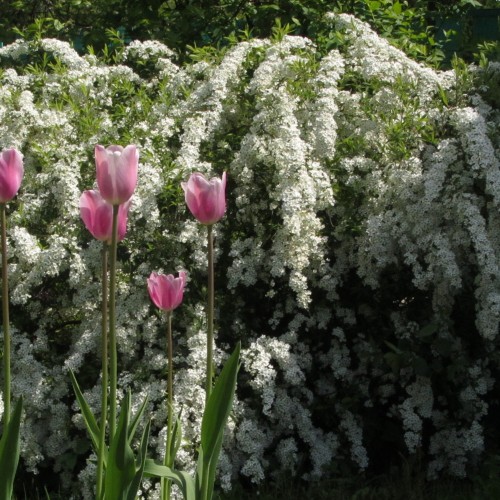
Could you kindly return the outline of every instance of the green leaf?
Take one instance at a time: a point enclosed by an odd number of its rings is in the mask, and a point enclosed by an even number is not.
[[[379,1],[375,0],[371,1],[367,1],[366,3],[371,11],[375,11],[379,9],[381,5],[381,4]]]
[[[133,417],[131,422],[128,428],[128,437],[129,443],[131,443],[136,431],[139,422],[144,412],[148,399],[147,395],[141,405],[141,406],[134,417]]]
[[[236,379],[239,366],[239,362],[240,344],[238,343],[233,353],[226,363],[214,386],[209,398],[202,418],[201,435],[201,442],[205,454],[209,456],[216,445],[219,434],[223,433],[225,424],[231,409],[236,385]]]
[[[215,476],[215,468],[217,464],[221,447],[224,430],[233,402],[239,365],[240,343],[238,343],[233,353],[227,361],[218,378],[207,402],[202,420],[201,433],[201,446],[200,455],[198,459],[197,483],[202,484],[205,477],[205,484],[208,484],[208,500],[211,499],[213,488],[213,480]],[[200,477],[200,462],[202,472]],[[208,483],[206,483],[207,479],[205,475],[208,475]]]
[[[392,5],[392,9],[395,14],[400,15],[402,12],[402,6],[400,2],[398,1],[397,1]]]
[[[263,4],[259,6],[262,11],[270,10],[279,11],[281,10],[279,5],[275,4]]]
[[[213,451],[212,458],[209,465],[208,472],[208,493],[207,500],[211,500],[213,493],[214,484],[218,461],[223,440],[223,433],[221,433]]]
[[[148,444],[151,421],[149,420],[143,432],[139,449],[139,454],[137,458],[136,462],[138,466],[134,479],[129,489],[127,500],[135,500],[138,492],[141,485],[145,465],[147,456],[147,448]]]
[[[78,383],[74,374],[71,368],[69,371],[74,391],[76,396],[89,434],[91,438],[95,453],[98,453],[99,447],[99,438],[100,432],[99,427],[96,420],[79,387]],[[107,449],[104,450],[106,461]]]
[[[173,438],[168,445],[167,456],[167,465],[173,466],[174,462],[177,452],[181,445],[182,441],[182,433],[180,417],[182,412],[182,409],[176,418],[172,431]]]
[[[128,492],[136,474],[135,460],[133,452],[128,440],[128,429],[130,410],[130,392],[128,392],[123,401],[117,430],[113,438],[111,443],[105,475],[105,498],[111,500],[128,500]]]
[[[22,414],[23,400],[21,396],[17,402],[8,424],[4,428],[2,437],[0,440],[0,499],[10,500],[12,498],[13,486],[19,458],[20,423]]]
[[[166,466],[157,464],[151,459],[146,459],[144,470],[144,475],[146,476],[163,477],[171,480],[181,489],[184,499],[185,500],[197,500],[193,478],[187,473],[183,471],[178,471]]]
[[[387,363],[390,367],[394,374],[398,374],[401,367],[401,356],[393,352],[388,352],[384,354],[384,358]]]
[[[431,336],[439,330],[439,327],[437,322],[432,322],[423,327],[417,334],[417,337],[422,338],[430,337]]]
[[[385,344],[395,353],[399,355],[400,355],[404,352],[389,341],[384,341]]]

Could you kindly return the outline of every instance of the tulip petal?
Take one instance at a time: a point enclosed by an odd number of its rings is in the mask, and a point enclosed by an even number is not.
[[[134,192],[137,182],[138,160],[138,152],[135,145],[129,145],[124,148],[120,146],[114,145],[105,148],[100,145],[96,145],[95,150],[96,171],[97,181],[101,194],[105,200],[114,205],[119,205],[129,200]]]
[[[127,229],[128,214],[131,203],[131,200],[124,203],[119,206],[118,217],[118,240],[121,241],[124,239]]]
[[[171,311],[178,307],[182,303],[184,290],[186,279],[186,273],[181,271],[178,278],[174,278],[173,274],[167,275],[158,274],[153,272],[147,280],[148,290],[151,299],[156,306],[162,310],[167,311]]]
[[[20,187],[24,173],[23,160],[22,154],[14,148],[2,151],[0,155],[0,203],[4,203],[11,200],[17,193]]]
[[[200,173],[193,173],[187,182],[181,184],[185,192],[185,200],[188,207],[191,212],[201,223],[209,225],[218,221],[224,215],[226,207],[225,195],[226,177],[225,171],[221,179],[213,178],[209,181]]]
[[[81,217],[86,227],[92,235],[92,236],[101,241],[111,241],[112,237],[112,228],[113,206],[104,199],[98,191],[94,190],[89,190],[83,192],[80,198],[80,211]],[[130,201],[119,206],[118,211],[118,240],[120,241],[124,239],[126,231],[128,212],[130,205]]]

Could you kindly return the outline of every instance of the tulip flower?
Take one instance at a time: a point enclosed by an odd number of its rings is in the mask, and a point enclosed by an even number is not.
[[[217,178],[213,178],[209,181],[200,173],[193,173],[187,182],[180,183],[185,193],[185,200],[188,207],[191,212],[196,219],[203,224],[207,225],[211,225],[220,220],[224,214],[226,207],[225,193],[226,181],[226,173],[224,172],[221,179]]]
[[[119,205],[129,200],[134,192],[137,183],[138,167],[138,152],[135,145],[129,145],[124,148],[120,146],[113,145],[106,148],[98,144],[95,148],[95,155],[97,182],[101,195],[105,200],[113,205]]]
[[[154,304],[162,310],[166,312],[167,320],[167,356],[168,360],[167,371],[167,430],[166,449],[163,464],[169,467],[173,467],[176,452],[175,441],[175,436],[173,436],[173,351],[172,328],[172,311],[181,304],[186,280],[186,273],[180,270],[178,278],[174,278],[173,274],[167,275],[163,275],[152,272],[147,282],[149,294]],[[162,477],[161,484],[161,500],[170,500],[171,481]]]
[[[10,364],[11,354],[11,343],[9,311],[8,263],[7,248],[7,227],[6,204],[18,193],[24,172],[22,154],[15,149],[7,149],[0,152],[0,220],[2,295],[3,359],[3,413],[2,420],[3,428],[0,440],[0,498],[11,498],[19,458],[20,424],[23,404],[22,397],[18,399],[14,410],[11,415],[11,368]]]
[[[200,173],[193,173],[190,177],[187,182],[180,183],[185,193],[185,200],[188,207],[191,212],[198,221],[207,226],[208,240],[208,293],[207,316],[207,359],[206,382],[206,401],[207,403],[211,392],[213,375],[212,368],[213,346],[214,284],[213,234],[212,230],[213,224],[221,219],[226,209],[225,191],[226,183],[226,173],[224,172],[221,179],[213,178],[209,181]]]
[[[104,199],[98,191],[94,190],[87,190],[82,193],[80,200],[80,211],[81,217],[85,225],[93,237],[101,241],[111,242],[112,236],[112,228],[113,206]],[[130,200],[120,205],[118,211],[118,240],[121,241],[125,238],[128,212],[131,202]]]
[[[163,311],[171,312],[181,304],[183,297],[183,293],[186,281],[186,274],[184,271],[180,271],[178,276],[176,279],[172,274],[168,275],[159,274],[152,272],[147,281],[149,294],[154,304]]]
[[[23,163],[23,158],[21,153],[15,149],[6,149],[0,153],[0,203],[5,203],[11,200],[17,193],[20,187],[24,172]]]

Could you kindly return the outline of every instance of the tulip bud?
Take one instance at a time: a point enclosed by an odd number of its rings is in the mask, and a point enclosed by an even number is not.
[[[17,193],[20,187],[24,172],[23,162],[23,158],[21,153],[15,149],[6,149],[1,152],[0,157],[0,203],[5,203],[11,200]]]
[[[193,173],[187,182],[180,183],[185,193],[185,200],[188,207],[191,212],[196,219],[203,224],[208,225],[213,224],[221,219],[225,212],[226,206],[225,194],[226,180],[226,173],[224,172],[221,179],[217,178],[213,178],[209,181],[200,173]]]
[[[138,160],[139,156],[135,145],[129,145],[124,148],[120,146],[113,145],[106,148],[98,144],[95,148],[95,155],[97,182],[101,195],[105,200],[113,205],[118,205],[124,203],[130,199],[135,189],[137,183],[138,167]]]
[[[186,281],[186,272],[180,270],[178,278],[174,278],[172,274],[166,275],[158,274],[153,272],[147,280],[149,294],[154,304],[162,310],[170,312],[179,306],[183,299],[183,294]]]
[[[81,217],[86,227],[95,238],[101,241],[111,242],[112,232],[113,206],[102,198],[101,194],[95,190],[88,190],[83,192],[80,198],[80,211]],[[118,211],[118,241],[125,239],[128,212],[131,202],[130,200],[120,205]]]

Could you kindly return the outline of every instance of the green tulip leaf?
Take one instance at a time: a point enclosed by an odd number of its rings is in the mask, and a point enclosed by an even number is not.
[[[144,468],[144,475],[170,479],[174,483],[180,488],[183,495],[184,500],[197,500],[195,485],[192,477],[186,472],[182,471],[178,471],[166,466],[157,464],[151,459],[147,459]]]
[[[105,498],[111,500],[128,500],[128,495],[130,487],[136,474],[136,470],[134,454],[128,439],[128,429],[130,410],[130,392],[128,392],[123,401],[117,429],[115,434],[111,442],[105,476]]]
[[[151,421],[148,422],[143,432],[140,444],[139,450],[139,454],[136,461],[138,467],[134,478],[128,492],[127,500],[135,500],[141,484],[145,466],[147,455],[147,449],[149,437]]]
[[[196,483],[203,499],[205,495],[201,490],[205,487],[207,500],[211,500],[216,468],[222,444],[223,434],[233,403],[239,365],[240,343],[238,343],[233,353],[226,362],[218,378],[207,402],[202,420],[200,453],[198,458],[197,477]]]
[[[206,456],[210,456],[215,448],[219,435],[223,433],[226,421],[231,410],[236,384],[236,380],[239,367],[239,362],[240,344],[238,343],[233,353],[226,362],[217,380],[208,400],[202,420],[201,435],[201,443]]]
[[[146,405],[148,401],[148,397],[146,396],[144,400],[136,414],[132,419],[130,424],[128,428],[128,437],[129,443],[131,443],[135,434],[139,422],[144,412]]]
[[[168,445],[167,456],[167,465],[172,466],[174,462],[177,452],[181,445],[182,441],[182,433],[180,417],[181,417],[182,409],[177,416],[172,430],[172,434],[173,438]]]
[[[91,438],[95,453],[98,453],[99,447],[99,437],[100,433],[99,426],[94,416],[79,387],[79,385],[74,374],[71,368],[69,371],[74,391],[77,399],[89,434]],[[106,461],[107,450],[105,448],[104,453],[104,460]]]
[[[3,434],[0,440],[0,499],[10,500],[12,497],[14,480],[19,460],[20,444],[19,446],[20,436],[20,426],[23,404],[23,400],[21,396],[17,402],[8,424],[4,426]]]
[[[208,469],[208,483],[207,500],[211,500],[213,493],[216,472],[218,461],[223,440],[223,433],[221,433],[218,440],[215,444],[214,450],[212,452],[212,457],[209,464]]]

